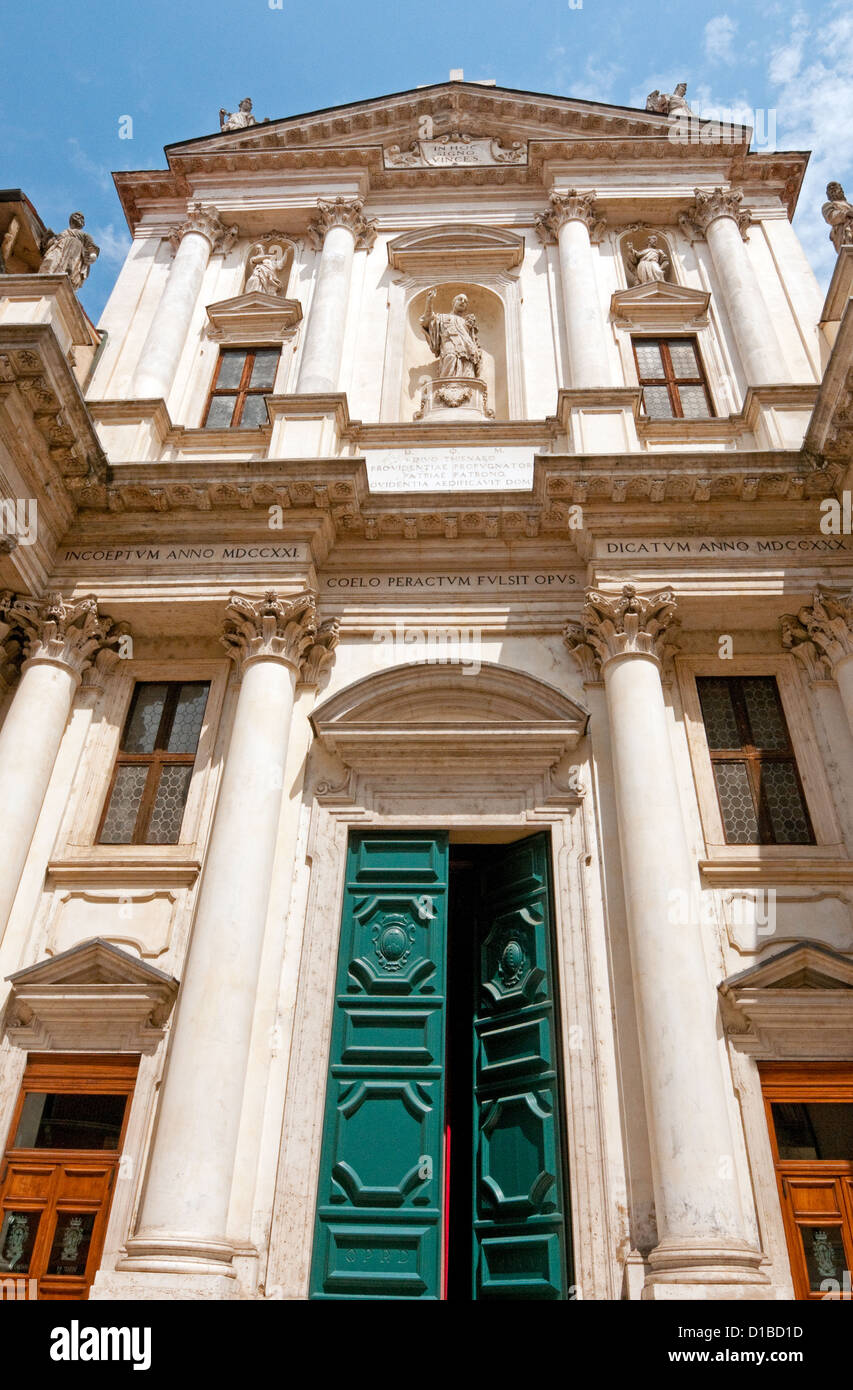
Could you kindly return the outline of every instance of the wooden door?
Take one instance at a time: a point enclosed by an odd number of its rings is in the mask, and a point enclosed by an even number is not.
[[[30,1056],[0,1169],[0,1297],[7,1299],[72,1300],[86,1299],[100,1259],[138,1063],[138,1057],[40,1054]]]
[[[759,1065],[796,1298],[803,1300],[850,1299],[853,1295],[850,1282],[853,1265],[853,1066],[847,1063],[763,1064]]]

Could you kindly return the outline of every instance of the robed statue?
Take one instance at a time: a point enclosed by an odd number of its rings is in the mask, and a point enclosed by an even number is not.
[[[686,99],[687,82],[681,82],[676,85],[674,93],[662,93],[656,89],[647,96],[645,110],[658,114],[681,117],[694,115]]]
[[[664,282],[670,261],[663,250],[658,247],[656,235],[652,234],[648,238],[646,246],[637,253],[632,242],[627,242],[627,265],[637,284],[643,284],[655,282]]]
[[[282,296],[284,288],[280,272],[284,269],[287,259],[284,247],[279,243],[273,243],[267,246],[262,243],[257,243],[250,248],[248,262],[250,269],[245,288],[246,293],[256,291],[275,296]]]
[[[44,253],[40,268],[41,274],[67,274],[74,289],[79,290],[87,278],[91,266],[99,256],[99,248],[83,229],[85,222],[83,212],[76,211],[71,214],[68,228],[59,234],[48,231],[44,243]]]
[[[454,377],[470,378],[479,377],[482,353],[478,340],[478,330],[475,315],[467,313],[468,301],[466,294],[455,295],[449,313],[434,313],[432,308],[437,292],[435,287],[428,292],[425,311],[420,320],[421,326],[434,355],[439,358],[439,378]]]
[[[252,113],[253,106],[252,99],[246,98],[240,101],[238,112],[230,113],[224,108],[220,108],[220,128],[222,132],[237,130],[257,125],[256,119]]]
[[[843,187],[837,182],[830,182],[826,189],[827,200],[822,207],[823,218],[830,225],[830,238],[837,252],[841,251],[842,246],[853,245],[853,206],[845,197]]]

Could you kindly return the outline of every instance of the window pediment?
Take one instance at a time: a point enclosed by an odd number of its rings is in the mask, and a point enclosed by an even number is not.
[[[662,331],[672,328],[680,329],[706,326],[711,293],[665,282],[651,282],[616,291],[611,296],[611,314],[619,327],[647,329]]]
[[[9,976],[11,995],[6,1017],[6,1031],[12,1043],[21,1047],[78,1050],[153,1052],[160,1041],[179,988],[177,980],[102,938],[94,938]]]
[[[853,960],[817,943],[802,943],[786,949],[763,962],[725,980],[719,987],[729,1038],[742,1050],[759,1058],[848,1059],[853,1028]]]
[[[302,307],[300,302],[256,291],[207,305],[208,326],[207,337],[226,344],[279,344],[293,332],[302,318]]]

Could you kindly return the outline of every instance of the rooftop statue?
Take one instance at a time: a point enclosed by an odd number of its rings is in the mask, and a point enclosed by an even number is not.
[[[44,253],[39,274],[67,274],[74,289],[79,291],[87,277],[91,266],[98,258],[100,249],[83,229],[85,222],[83,212],[76,211],[71,214],[68,228],[58,235],[48,229],[44,243]]]
[[[482,354],[478,339],[477,321],[475,315],[467,313],[468,302],[467,295],[459,294],[452,301],[451,312],[435,314],[432,308],[437,292],[434,287],[428,292],[425,311],[419,322],[435,356],[439,358],[439,378],[454,377],[473,378],[479,376]]]
[[[222,132],[237,130],[256,125],[257,121],[252,112],[252,101],[249,97],[240,101],[238,112],[230,113],[224,108],[220,108],[220,128]]]
[[[827,201],[822,206],[823,219],[830,225],[830,238],[837,252],[841,252],[842,246],[853,246],[853,204],[846,200],[843,188],[839,182],[829,182],[826,188]]]
[[[670,94],[660,92],[656,89],[648,95],[646,102],[646,110],[654,113],[672,116],[692,116],[694,115],[686,99],[687,82],[681,82],[675,87],[675,91]]]
[[[644,284],[652,282],[661,282],[665,280],[667,268],[671,262],[662,249],[658,247],[658,238],[653,234],[648,236],[647,245],[637,252],[632,241],[627,241],[627,265],[637,284]]]

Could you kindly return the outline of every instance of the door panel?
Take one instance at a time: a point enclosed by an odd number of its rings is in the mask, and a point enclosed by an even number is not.
[[[552,918],[548,837],[544,833],[498,849],[481,878],[481,916],[479,924],[479,985],[474,1021],[475,1043],[474,1113],[475,1151],[474,1299],[558,1299],[566,1297],[566,1245],[554,979],[551,951]]]
[[[440,1252],[448,850],[447,833],[354,833],[349,846],[334,1011],[311,1287],[312,1298],[439,1298]]]

